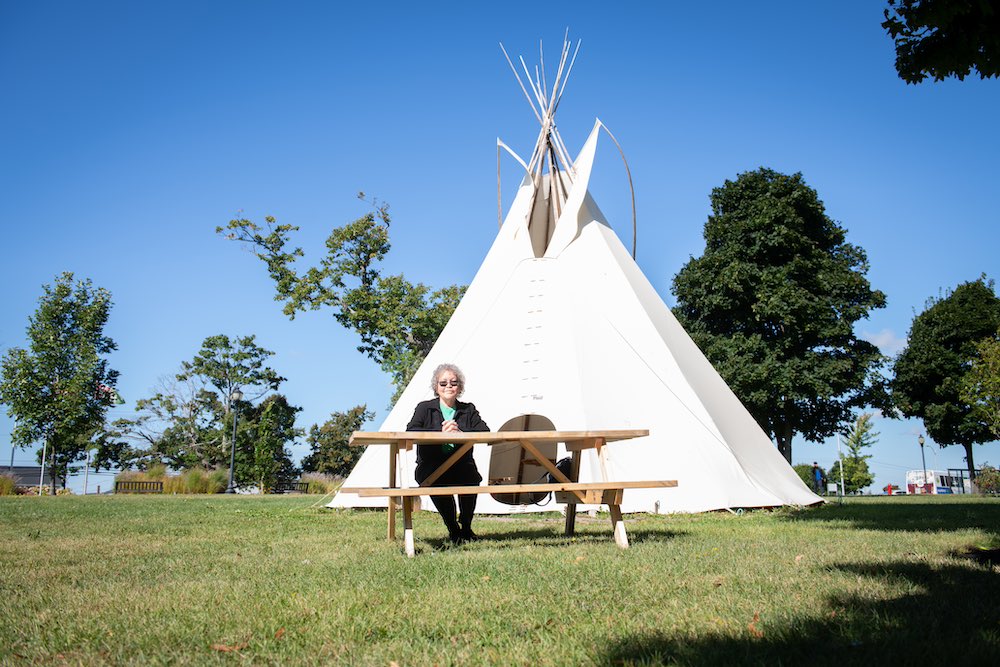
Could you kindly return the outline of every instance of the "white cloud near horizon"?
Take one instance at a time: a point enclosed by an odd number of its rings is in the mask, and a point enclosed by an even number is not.
[[[906,345],[906,339],[897,336],[894,332],[889,329],[883,329],[877,333],[873,333],[866,331],[862,331],[861,338],[877,346],[882,353],[888,356],[894,356],[904,349]]]

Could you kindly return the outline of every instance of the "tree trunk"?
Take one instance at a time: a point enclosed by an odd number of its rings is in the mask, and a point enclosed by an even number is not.
[[[966,458],[972,494],[977,492],[977,484],[975,480],[975,469],[973,455],[973,443],[966,443],[964,446],[966,453]]]
[[[56,496],[57,489],[56,488],[57,471],[56,466],[56,453],[54,444],[50,446],[51,452],[50,470],[51,488],[51,492],[52,496]]]
[[[776,428],[775,437],[779,451],[790,465],[792,460],[792,442],[793,432],[791,424],[786,423],[780,425]]]

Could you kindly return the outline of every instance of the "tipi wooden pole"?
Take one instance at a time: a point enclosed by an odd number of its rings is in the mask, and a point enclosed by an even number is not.
[[[538,110],[536,110],[535,105],[527,91],[516,69],[501,42],[500,46],[519,84],[535,115],[537,120],[542,124],[542,119]]]

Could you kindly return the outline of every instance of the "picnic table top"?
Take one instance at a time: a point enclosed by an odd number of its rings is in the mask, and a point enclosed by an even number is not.
[[[396,444],[407,441],[427,444],[444,443],[493,443],[526,440],[533,442],[570,442],[588,440],[602,440],[609,442],[631,439],[650,435],[648,429],[611,429],[607,430],[563,431],[513,431],[491,432],[450,432],[428,431],[378,432],[355,431],[350,438],[350,444],[358,446],[381,444]]]

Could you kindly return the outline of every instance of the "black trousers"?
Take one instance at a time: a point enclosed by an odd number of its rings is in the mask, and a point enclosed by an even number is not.
[[[455,537],[461,533],[470,531],[478,496],[474,494],[457,495],[458,505],[456,509],[456,496],[444,495],[431,496],[432,502],[442,518],[451,536]],[[432,485],[437,487],[477,485],[483,480],[471,456],[460,459]],[[438,468],[442,461],[418,460],[414,476],[419,485]]]

